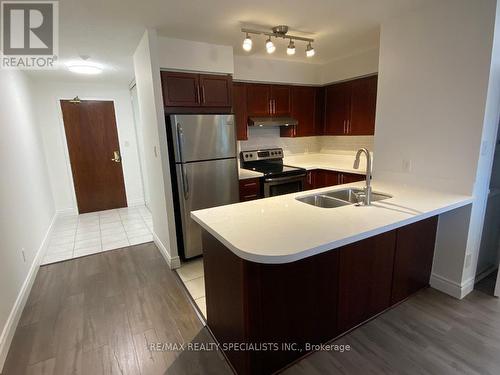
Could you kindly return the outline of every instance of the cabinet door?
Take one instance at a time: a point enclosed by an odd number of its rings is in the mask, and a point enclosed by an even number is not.
[[[313,170],[309,170],[311,171],[307,171],[306,178],[305,187],[304,185],[304,190],[310,190],[315,188],[314,183],[314,177],[315,171]]]
[[[235,116],[236,128],[237,140],[248,140],[247,131],[247,121],[248,123],[246,105],[247,105],[246,84],[242,83],[233,83],[233,88],[232,92],[233,96],[233,112]]]
[[[292,117],[299,121],[296,131],[296,136],[315,136],[315,116],[316,94],[316,89],[313,87],[304,87],[296,86],[291,89],[292,104],[291,109]]]
[[[260,84],[247,84],[247,108],[248,116],[271,116],[271,89],[270,85]]]
[[[350,117],[350,105],[351,95],[350,84],[347,82],[328,86],[326,89],[325,106],[326,104],[325,115],[325,135],[345,135],[347,128],[347,122]]]
[[[394,272],[391,302],[394,304],[404,299],[429,284],[432,266],[434,251],[438,217],[436,216],[431,218],[402,227],[397,230],[397,242],[394,266]]]
[[[361,181],[367,180],[365,175],[356,174],[352,173],[342,173],[341,182],[343,184],[351,183]]]
[[[260,178],[253,178],[251,179],[245,179],[239,181],[239,190],[240,202],[248,201],[258,199],[261,197],[260,190]]]
[[[391,300],[391,287],[393,271],[393,265],[396,235],[395,231],[391,231],[340,248],[339,267],[339,298],[338,323],[340,332],[344,332],[389,307]]]
[[[188,107],[195,107],[200,105],[199,94],[199,75],[190,73],[166,72],[161,72],[163,97],[165,106]]]
[[[326,171],[323,171],[325,175],[325,186],[333,186],[338,185],[339,181],[339,173],[335,171],[330,171],[324,170]]]
[[[272,109],[272,116],[286,116],[290,115],[291,110],[290,109],[290,86],[280,85],[273,85],[271,89]]]
[[[325,90],[324,86],[315,88],[316,92],[315,115],[315,135],[324,135],[325,129]]]
[[[200,77],[201,99],[200,97],[201,106],[206,107],[230,107],[232,100],[232,80],[230,76],[218,75],[206,75],[202,74]]]
[[[370,77],[359,79],[351,82],[351,109],[349,127],[349,135],[374,135],[377,92],[377,76]]]

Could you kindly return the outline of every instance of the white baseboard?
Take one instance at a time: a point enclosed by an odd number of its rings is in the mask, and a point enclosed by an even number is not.
[[[62,217],[78,215],[78,209],[76,208],[67,208],[65,209],[57,210],[56,212],[56,216],[58,217]]]
[[[18,324],[27,300],[39,269],[39,267],[46,252],[48,246],[48,242],[54,226],[55,221],[59,214],[57,212],[53,217],[40,246],[31,265],[28,273],[24,281],[20,291],[12,308],[6,323],[2,331],[0,338],[0,373],[2,372],[9,349]]]
[[[430,283],[431,287],[458,299],[462,299],[472,291],[474,287],[474,278],[469,279],[461,283],[461,284],[444,277],[436,274],[431,275]]]
[[[145,203],[144,199],[134,199],[130,200],[127,200],[127,206],[130,207],[144,206],[145,204]]]
[[[178,256],[174,257],[171,257],[170,253],[156,234],[157,233],[153,232],[153,238],[154,242],[160,251],[160,252],[166,261],[170,269],[175,269],[180,267],[180,259]]]

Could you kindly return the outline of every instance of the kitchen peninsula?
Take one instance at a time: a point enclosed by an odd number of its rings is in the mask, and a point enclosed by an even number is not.
[[[359,189],[364,183],[357,183],[280,196],[191,212],[192,217],[203,229],[204,261],[208,326],[220,343],[240,342],[247,343],[296,343],[293,350],[261,351],[226,351],[226,356],[239,374],[265,374],[275,372],[306,354],[306,344],[325,343],[398,303],[429,283],[439,214],[472,203],[469,197],[374,181],[372,191],[387,194],[390,198],[375,202],[370,207],[351,204],[333,208],[323,208],[301,202],[295,198],[354,187]]]

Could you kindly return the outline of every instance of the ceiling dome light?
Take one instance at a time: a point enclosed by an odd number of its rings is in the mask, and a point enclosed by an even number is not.
[[[251,51],[252,47],[252,40],[248,34],[249,33],[247,33],[242,46],[244,50],[248,52]]]
[[[103,69],[99,66],[92,64],[87,63],[85,62],[81,63],[68,64],[67,66],[69,71],[80,74],[93,75],[99,74],[102,73]]]
[[[271,54],[275,52],[276,48],[273,42],[272,42],[270,37],[269,37],[266,42],[266,50],[268,54]]]
[[[287,49],[287,55],[294,55],[295,53],[296,52],[294,43],[292,39],[291,38],[288,46]]]
[[[306,56],[309,57],[313,57],[315,55],[315,51],[311,44],[312,43],[309,43],[306,48]]]

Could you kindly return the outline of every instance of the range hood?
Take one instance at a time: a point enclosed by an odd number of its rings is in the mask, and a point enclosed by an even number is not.
[[[291,117],[250,117],[248,123],[249,126],[262,127],[266,127],[287,126],[294,126],[298,124],[297,120]]]

